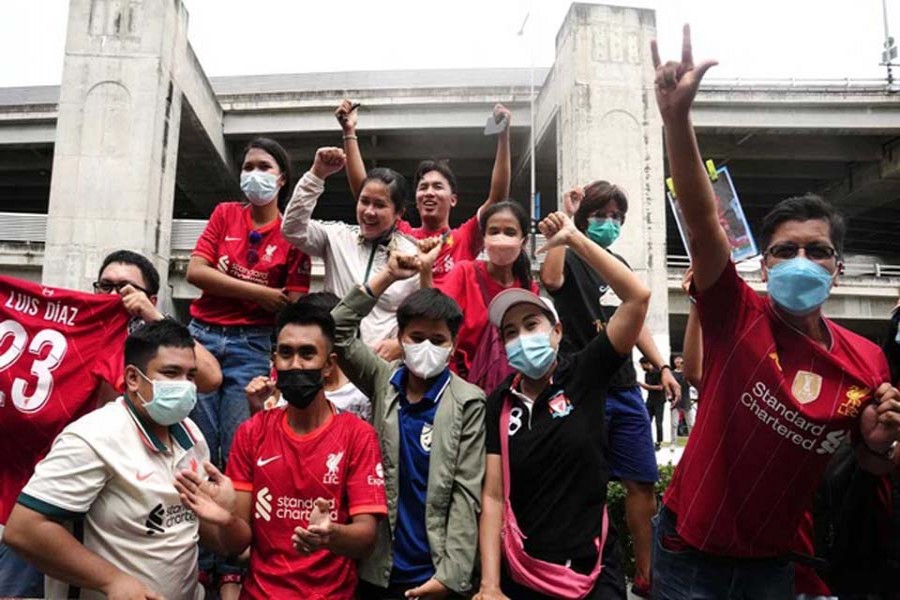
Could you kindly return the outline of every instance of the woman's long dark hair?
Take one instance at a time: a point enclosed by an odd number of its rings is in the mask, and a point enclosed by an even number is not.
[[[482,212],[479,221],[481,232],[484,237],[489,219],[494,215],[504,211],[511,212],[518,222],[524,239],[530,234],[530,221],[526,212],[520,204],[512,200],[505,200],[494,204]],[[512,266],[513,275],[519,280],[524,289],[530,289],[532,284],[532,277],[530,261],[524,245]]]

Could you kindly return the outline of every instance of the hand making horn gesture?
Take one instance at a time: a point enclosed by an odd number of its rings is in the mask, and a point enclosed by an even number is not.
[[[664,119],[670,117],[685,116],[689,110],[695,96],[701,80],[708,69],[718,64],[716,60],[705,60],[695,65],[692,51],[690,26],[685,24],[683,30],[683,38],[681,62],[671,61],[662,64],[656,40],[651,41],[651,49],[654,67],[656,72],[655,79],[656,98],[660,112]]]

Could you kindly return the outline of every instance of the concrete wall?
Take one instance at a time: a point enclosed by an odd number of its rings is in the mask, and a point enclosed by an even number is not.
[[[163,275],[167,272],[182,92],[173,84],[173,64],[186,46],[187,13],[179,0],[71,0],[54,154],[43,275],[44,283],[78,289],[87,289],[103,256],[114,249],[127,248],[151,257]]]

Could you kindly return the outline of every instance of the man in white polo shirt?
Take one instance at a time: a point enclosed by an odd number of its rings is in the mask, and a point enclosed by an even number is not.
[[[209,457],[207,445],[197,427],[186,417],[196,402],[194,341],[185,327],[171,319],[146,324],[128,337],[125,346],[125,395],[75,421],[61,432],[18,498],[4,533],[5,542],[47,574],[46,595],[52,598],[165,598],[169,600],[203,598],[197,579],[197,543],[201,533],[195,514],[181,503],[173,483],[176,471],[187,469],[200,473]],[[233,490],[225,480],[208,487],[225,507],[233,503]]]

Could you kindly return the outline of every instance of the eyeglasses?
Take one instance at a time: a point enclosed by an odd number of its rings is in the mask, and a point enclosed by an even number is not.
[[[791,242],[786,242],[773,245],[764,253],[778,259],[792,259],[798,256],[800,249],[803,249],[806,257],[811,260],[827,260],[836,256],[837,252],[835,248],[826,244],[816,243],[805,245],[801,245]]]
[[[114,292],[119,293],[127,286],[131,286],[149,296],[151,294],[145,289],[138,285],[128,281],[123,281],[115,282],[107,280],[94,281],[92,285],[95,292],[106,294]]]
[[[252,267],[259,262],[258,248],[262,240],[263,236],[259,231],[254,230],[249,233],[248,238],[250,246],[247,253],[247,260],[248,266]]]

